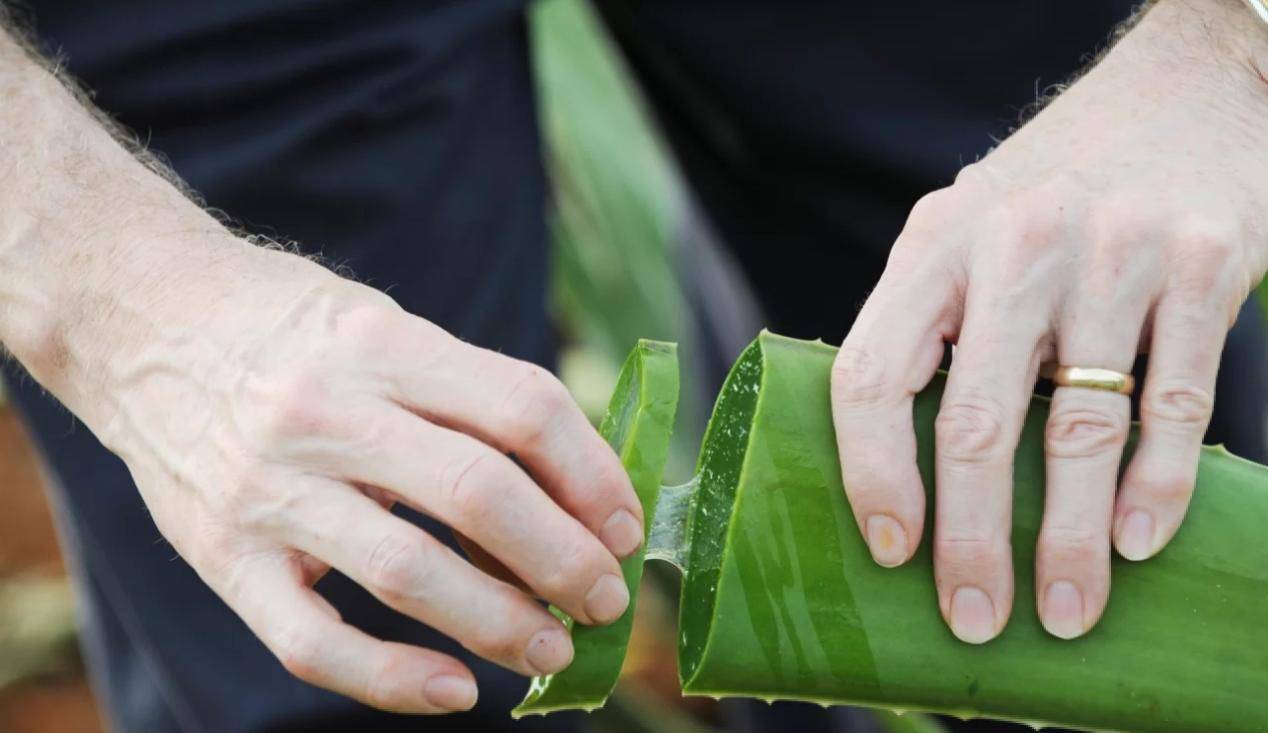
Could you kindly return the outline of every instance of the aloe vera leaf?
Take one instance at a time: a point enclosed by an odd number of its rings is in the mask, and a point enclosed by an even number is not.
[[[877,722],[885,733],[947,733],[946,729],[934,718],[917,713],[899,715],[893,712],[885,710],[878,710],[873,713],[877,716]]]
[[[835,348],[763,333],[737,362],[717,404],[701,454],[702,476],[690,529],[691,557],[684,580],[680,626],[680,667],[686,694],[810,700],[1019,720],[1076,728],[1141,733],[1261,733],[1268,730],[1268,591],[1268,469],[1232,456],[1220,448],[1203,449],[1192,507],[1180,532],[1159,556],[1141,564],[1113,559],[1113,591],[1103,619],[1087,636],[1071,642],[1047,636],[1037,620],[1033,582],[1034,546],[1042,512],[1044,469],[1042,438],[1048,402],[1036,397],[1029,412],[1016,458],[1013,536],[1016,594],[1010,625],[998,639],[978,647],[953,638],[938,613],[928,532],[915,559],[901,568],[885,570],[872,563],[843,494],[829,403],[829,374]],[[918,396],[913,407],[924,486],[933,487],[933,425],[943,386],[941,376]]]
[[[625,362],[607,412],[600,426],[600,433],[616,451],[629,475],[644,510],[646,528],[651,526],[669,445],[678,397],[678,367],[675,344],[643,340],[638,343]],[[617,682],[631,633],[638,587],[642,577],[646,545],[621,563],[631,600],[626,612],[615,622],[606,626],[579,626],[565,614],[553,608],[570,630],[574,649],[574,662],[557,674],[533,678],[525,700],[511,714],[516,717],[565,709],[595,709],[605,702]]]

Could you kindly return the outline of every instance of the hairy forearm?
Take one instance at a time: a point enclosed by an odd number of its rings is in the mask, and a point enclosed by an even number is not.
[[[0,339],[38,379],[54,389],[77,368],[90,368],[98,359],[94,351],[105,350],[121,335],[101,327],[116,319],[115,310],[153,286],[173,260],[170,241],[160,233],[200,229],[214,233],[219,225],[123,146],[58,78],[9,34],[0,34],[0,167]]]
[[[0,341],[33,375],[81,417],[108,403],[100,394],[108,390],[114,354],[134,352],[168,338],[169,326],[185,333],[198,332],[200,319],[235,289],[251,281],[315,266],[297,257],[261,249],[235,235],[189,197],[171,174],[126,138],[12,34],[0,31]],[[206,333],[198,337],[213,341],[218,334]]]
[[[1124,45],[1142,61],[1175,70],[1195,69],[1219,70],[1230,91],[1244,92],[1254,102],[1268,101],[1268,80],[1264,76],[1268,68],[1268,28],[1242,0],[1157,0],[1150,5]]]

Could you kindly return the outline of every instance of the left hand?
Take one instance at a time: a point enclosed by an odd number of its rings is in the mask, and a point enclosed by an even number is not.
[[[842,347],[833,376],[833,404],[845,484],[856,518],[877,563],[892,567],[908,560],[920,543],[925,509],[912,423],[912,396],[929,382],[949,341],[957,345],[937,424],[934,554],[941,612],[958,638],[980,644],[1002,632],[1013,605],[1011,530],[1012,459],[1041,361],[1130,372],[1138,351],[1151,352],[1142,395],[1143,436],[1118,488],[1118,473],[1130,422],[1130,398],[1109,391],[1057,388],[1046,431],[1047,479],[1045,512],[1036,554],[1036,600],[1044,628],[1061,639],[1081,636],[1098,621],[1108,600],[1110,543],[1126,558],[1140,561],[1157,553],[1177,531],[1190,501],[1224,339],[1241,305],[1268,268],[1268,85],[1255,66],[1268,70],[1268,30],[1235,0],[1161,0],[1102,62],[990,155],[963,170],[953,185],[924,198],[913,210],[880,281]]]

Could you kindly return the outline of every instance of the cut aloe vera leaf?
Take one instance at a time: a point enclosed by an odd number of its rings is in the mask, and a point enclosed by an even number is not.
[[[680,623],[680,669],[686,694],[804,700],[1007,719],[1072,728],[1139,733],[1264,733],[1268,726],[1268,470],[1212,447],[1202,451],[1195,496],[1183,527],[1161,555],[1140,564],[1113,559],[1111,596],[1104,617],[1088,635],[1073,641],[1058,640],[1042,630],[1035,607],[1034,548],[1042,514],[1044,483],[1043,433],[1049,403],[1036,397],[1029,411],[1015,461],[1013,542],[1016,589],[1011,621],[999,639],[977,647],[954,638],[939,614],[931,557],[934,422],[944,385],[941,375],[915,399],[914,414],[921,472],[928,495],[927,533],[914,560],[897,569],[881,569],[871,560],[844,495],[829,401],[830,370],[835,348],[763,333],[739,359],[720,395],[702,448],[700,484],[688,530],[689,558],[684,578]]]
[[[652,524],[677,406],[679,378],[676,348],[673,344],[645,340],[638,343],[625,362],[606,415],[601,424],[600,433],[616,451],[630,477],[644,511],[646,528]],[[591,710],[604,704],[618,680],[631,632],[639,585],[642,577],[646,542],[642,548],[621,563],[630,598],[629,608],[616,622],[606,626],[581,626],[557,609],[551,609],[564,620],[572,636],[574,659],[570,666],[555,675],[534,677],[525,700],[512,712],[513,717],[573,709]]]

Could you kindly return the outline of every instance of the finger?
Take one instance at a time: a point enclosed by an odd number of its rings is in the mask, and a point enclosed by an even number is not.
[[[389,606],[448,635],[478,655],[526,675],[552,674],[565,668],[573,657],[570,638],[562,623],[539,604],[512,587],[477,570],[442,543],[410,523],[382,510],[377,504],[351,488],[332,482],[323,482],[311,491],[312,500],[294,506],[291,521],[277,531],[278,538],[306,553],[323,559]]]
[[[936,423],[936,515],[934,557],[941,612],[955,635],[965,642],[982,644],[1000,634],[1010,617],[1014,592],[1011,541],[1013,458],[1038,369],[1038,361],[1047,326],[1046,312],[1013,313],[1000,320],[1000,300],[991,294],[970,294],[964,328],[956,349]]]
[[[477,700],[477,687],[472,673],[456,659],[431,650],[375,639],[341,621],[336,611],[311,589],[303,585],[294,559],[277,552],[243,560],[231,579],[221,587],[222,595],[290,673],[311,684],[348,696],[374,707],[398,713],[443,713],[471,709]]]
[[[1142,427],[1140,440],[1122,481],[1115,511],[1114,543],[1122,557],[1141,561],[1156,554],[1174,535],[1183,520],[1193,492],[1202,440],[1211,419],[1219,361],[1227,333],[1220,315],[1206,312],[1201,308],[1174,299],[1161,301],[1155,311],[1149,364],[1141,400]]]
[[[510,459],[465,434],[434,425],[396,406],[386,404],[375,412],[373,432],[354,449],[330,452],[330,468],[346,481],[370,484],[389,490],[401,501],[436,518],[479,544],[543,597],[585,624],[607,624],[621,617],[630,599],[618,562],[599,540],[553,501]]]
[[[620,559],[634,552],[643,542],[643,510],[619,458],[595,430],[565,388],[553,375],[543,368],[446,337],[446,344],[433,358],[397,378],[400,402],[432,421],[476,437],[504,452],[513,452],[554,499],[601,540]]]
[[[299,561],[303,574],[304,584],[311,587],[321,580],[329,570],[329,565],[310,555],[300,554]],[[386,510],[390,510],[396,501],[387,493],[376,487],[362,485],[355,487]]]
[[[955,294],[944,271],[928,268],[905,282],[887,273],[865,304],[837,356],[832,371],[832,408],[843,482],[853,515],[876,563],[889,568],[903,564],[917,551],[923,531],[926,493],[916,464],[917,452],[912,416],[914,394],[928,384],[944,354],[945,342],[956,321]]]
[[[1110,586],[1109,552],[1111,519],[1119,469],[1130,423],[1130,397],[1105,390],[1061,386],[1055,390],[1045,433],[1046,475],[1045,508],[1036,551],[1036,601],[1042,625],[1054,636],[1067,639],[1082,635],[1098,621],[1107,603]],[[1134,361],[1145,314],[1143,308],[1122,307],[1110,317],[1101,309],[1077,308],[1063,317],[1058,338],[1058,358],[1063,365],[1104,368],[1129,373]]]

